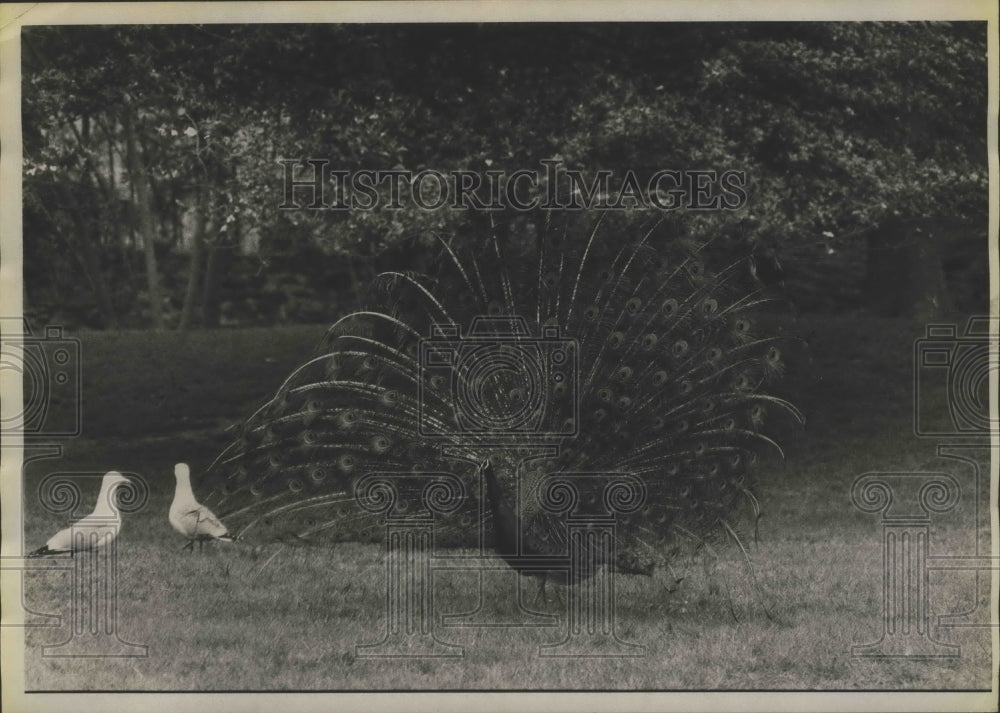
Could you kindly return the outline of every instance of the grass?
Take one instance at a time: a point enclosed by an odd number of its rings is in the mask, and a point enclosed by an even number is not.
[[[810,417],[805,429],[779,424],[789,461],[765,463],[760,498],[765,508],[759,547],[750,548],[761,589],[756,591],[736,552],[676,563],[683,580],[673,593],[669,574],[618,578],[618,636],[647,648],[641,658],[538,658],[539,646],[560,641],[566,628],[434,628],[440,640],[465,647],[463,657],[452,659],[359,659],[356,646],[378,641],[386,631],[384,547],[349,543],[328,547],[290,548],[216,544],[200,554],[186,554],[165,518],[173,488],[172,463],[187,459],[197,476],[225,440],[220,428],[262,401],[322,332],[314,328],[190,334],[180,345],[175,335],[84,334],[85,437],[70,442],[61,460],[38,461],[26,468],[26,547],[35,548],[61,523],[35,503],[34,486],[52,471],[104,471],[112,467],[140,474],[151,485],[148,506],[126,518],[119,549],[121,638],[150,647],[146,658],[89,660],[42,658],[41,646],[65,640],[65,629],[27,629],[26,668],[27,690],[207,690],[590,689],[635,690],[746,689],[957,689],[988,688],[993,670],[988,627],[937,628],[937,640],[961,645],[961,657],[952,660],[872,659],[851,656],[851,646],[876,641],[881,631],[881,527],[878,516],[861,513],[850,503],[850,484],[863,471],[946,470],[963,482],[963,500],[955,511],[932,521],[933,553],[969,554],[976,548],[976,516],[968,470],[935,455],[934,444],[912,436],[911,349],[919,334],[911,324],[883,320],[803,319],[793,327],[810,335],[810,349],[790,356],[791,369],[782,387]],[[986,617],[986,595],[976,591],[973,573],[931,572],[934,614],[976,609],[975,616]],[[435,615],[468,611],[476,606],[475,572],[441,572],[434,579]],[[27,574],[26,598],[33,610],[70,615],[67,574]],[[485,575],[483,609],[509,621],[518,614],[508,595],[517,578],[510,570]],[[534,581],[520,580],[529,601],[534,593]],[[980,483],[981,509],[989,502],[986,483]],[[554,600],[544,605],[555,614],[562,605]],[[142,394],[161,394],[160,407]]]

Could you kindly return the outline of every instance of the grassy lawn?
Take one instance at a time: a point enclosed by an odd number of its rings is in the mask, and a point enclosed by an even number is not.
[[[147,507],[127,517],[119,543],[119,613],[121,638],[148,646],[148,657],[92,660],[42,657],[41,648],[67,639],[67,629],[28,629],[25,667],[28,690],[297,690],[482,689],[988,689],[993,671],[988,627],[934,627],[935,639],[961,646],[961,656],[949,660],[859,658],[851,655],[852,645],[874,642],[882,631],[882,531],[878,516],[859,512],[849,500],[854,477],[868,471],[947,471],[962,483],[963,499],[955,510],[932,521],[932,553],[970,554],[989,537],[975,530],[988,501],[988,482],[980,483],[978,514],[968,467],[935,455],[935,444],[912,436],[912,344],[923,333],[910,324],[875,319],[800,319],[790,330],[809,335],[810,346],[790,356],[789,376],[781,387],[808,415],[806,428],[783,427],[788,460],[764,463],[760,499],[765,509],[759,546],[750,549],[760,585],[756,590],[737,552],[676,563],[683,580],[673,592],[670,574],[617,578],[617,636],[647,648],[640,658],[539,658],[539,646],[556,643],[565,635],[565,604],[554,600],[537,606],[562,615],[558,627],[434,628],[439,640],[464,647],[461,658],[359,659],[356,646],[378,642],[386,631],[384,546],[349,543],[328,547],[218,545],[190,555],[167,522],[175,461],[187,460],[196,478],[226,440],[221,430],[266,398],[323,332],[315,327],[156,336],[138,333],[84,335],[84,436],[69,443],[62,458],[37,461],[26,468],[25,548],[36,548],[62,523],[34,501],[38,481],[50,472],[122,470],[142,475],[151,488]],[[484,574],[481,603],[477,594],[477,572],[438,571],[434,579],[434,617],[481,607],[497,620],[512,621],[518,614],[509,594],[517,582],[511,570]],[[930,572],[932,615],[974,610],[973,618],[988,619],[986,592],[976,592],[974,573]],[[70,615],[69,576],[64,573],[27,574],[25,598],[33,610]],[[524,579],[519,583],[530,602],[536,583]]]

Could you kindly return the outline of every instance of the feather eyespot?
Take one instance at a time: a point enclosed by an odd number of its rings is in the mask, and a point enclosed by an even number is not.
[[[372,438],[371,444],[374,451],[378,454],[383,454],[389,450],[391,445],[391,442],[389,438],[383,435],[377,435]]]
[[[355,426],[359,420],[359,416],[356,410],[352,409],[347,409],[341,413],[338,420],[344,428],[349,428]]]
[[[633,297],[626,302],[625,308],[628,313],[632,315],[637,314],[640,310],[642,306],[642,302],[638,297]]]
[[[615,331],[609,336],[608,341],[608,346],[614,350],[620,348],[624,342],[625,336],[621,331]]]
[[[675,342],[673,346],[673,353],[675,357],[680,358],[684,356],[688,353],[689,347],[688,343],[685,340],[681,339]]]
[[[626,365],[619,368],[615,373],[615,377],[620,381],[625,382],[632,376],[633,372],[632,368]]]
[[[589,321],[593,321],[601,313],[597,306],[592,304],[587,306],[584,311],[584,317]]]
[[[667,383],[668,375],[666,371],[660,370],[653,374],[652,382],[654,386],[658,387],[662,386]]]
[[[613,395],[612,391],[608,388],[604,387],[597,391],[597,395],[600,400],[606,403],[610,403],[613,399]]]
[[[661,310],[665,316],[670,316],[674,314],[677,310],[679,306],[677,300],[673,298],[669,298],[662,303]]]

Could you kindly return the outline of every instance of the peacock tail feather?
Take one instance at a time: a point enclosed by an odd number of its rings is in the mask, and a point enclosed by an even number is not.
[[[624,571],[645,572],[680,542],[696,543],[736,536],[761,510],[754,494],[758,455],[781,448],[766,432],[770,412],[783,411],[802,421],[794,405],[769,393],[769,386],[783,373],[780,339],[761,331],[756,316],[768,300],[745,254],[722,240],[696,241],[680,235],[676,218],[624,212],[523,215],[470,228],[468,235],[437,239],[435,267],[426,274],[391,270],[376,277],[364,308],[340,318],[328,330],[315,355],[291,373],[272,398],[244,422],[201,486],[213,491],[203,499],[243,539],[313,542],[328,539],[380,540],[382,523],[357,503],[356,486],[368,473],[402,474],[400,492],[403,507],[420,508],[420,490],[414,477],[411,492],[405,474],[456,473],[466,485],[461,506],[437,519],[438,543],[475,546],[483,542],[484,521],[496,517],[479,465],[487,460],[491,465],[501,495],[516,510],[520,529],[538,550],[558,552],[565,548],[566,517],[544,503],[559,496],[558,485],[571,480],[576,488],[577,509],[601,511],[607,496],[598,474],[626,474],[641,495],[615,517],[616,565]],[[487,521],[485,540],[497,532]]]

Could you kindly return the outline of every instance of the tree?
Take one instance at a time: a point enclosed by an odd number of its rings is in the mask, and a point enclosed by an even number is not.
[[[743,248],[771,256],[801,282],[845,253],[868,268],[869,303],[889,312],[929,316],[948,307],[942,271],[955,229],[935,230],[942,215],[982,222],[986,204],[984,23],[661,23],[637,25],[309,25],[29,28],[25,33],[26,221],[45,234],[38,240],[71,246],[103,325],[135,324],[139,295],[147,296],[147,324],[217,326],[225,291],[266,284],[278,294],[323,293],[323,275],[307,278],[317,261],[360,279],[386,250],[418,261],[439,236],[461,234],[466,219],[459,211],[427,211],[411,204],[394,211],[279,210],[284,198],[282,159],[321,158],[338,170],[518,170],[554,158],[590,177],[607,168],[618,181],[630,171],[646,177],[659,168],[741,170],[747,175],[748,205],[737,211],[676,211],[677,233],[708,239],[721,234],[746,236]],[[315,247],[273,257],[288,243]],[[389,186],[376,188],[385,206]],[[912,279],[887,280],[889,270]]]

